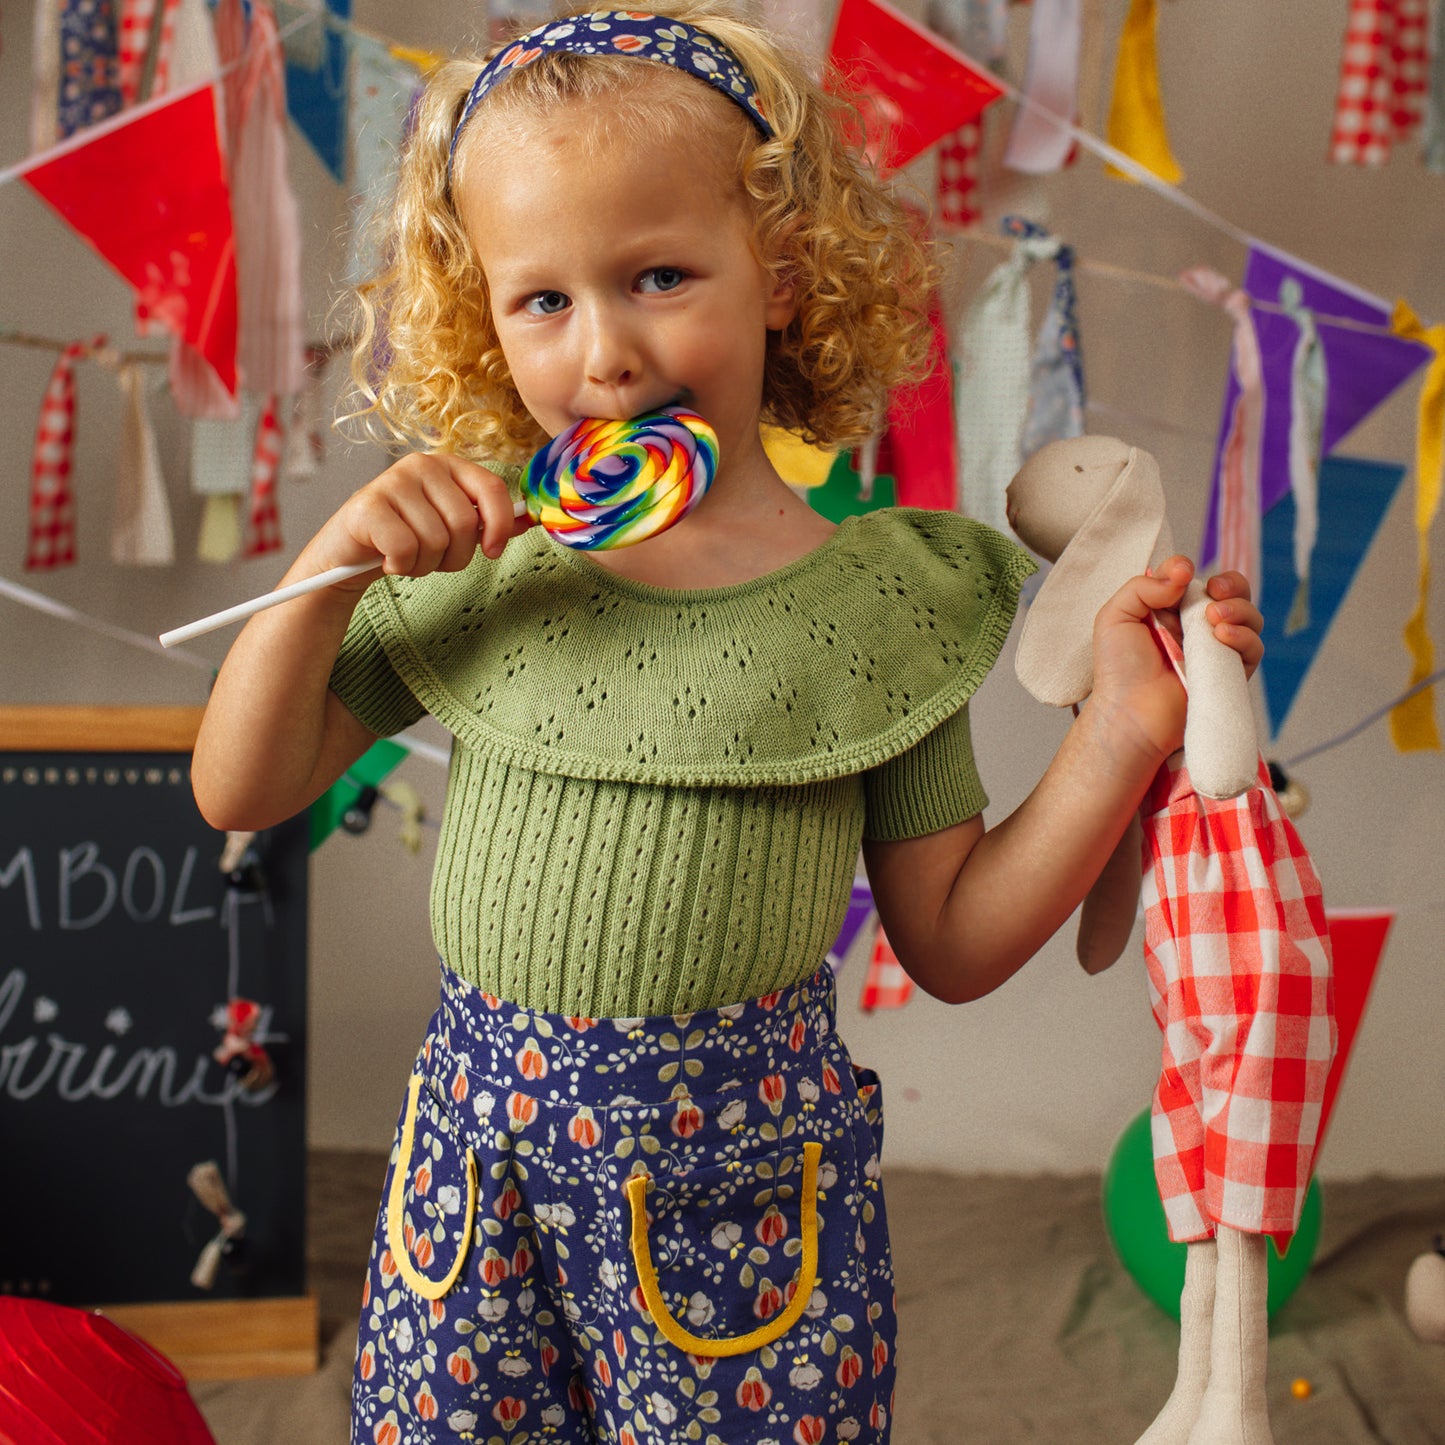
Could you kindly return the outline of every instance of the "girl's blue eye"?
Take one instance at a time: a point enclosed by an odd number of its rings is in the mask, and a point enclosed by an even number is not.
[[[639,278],[638,287],[644,292],[654,292],[659,293],[671,291],[681,285],[686,278],[683,271],[674,267],[657,267],[646,272]]]
[[[566,294],[558,291],[544,291],[530,297],[525,302],[525,308],[534,314],[549,316],[557,314],[566,309],[570,302]]]

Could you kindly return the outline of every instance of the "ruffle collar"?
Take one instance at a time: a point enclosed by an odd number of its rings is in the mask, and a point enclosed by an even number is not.
[[[820,547],[773,573],[733,586],[695,591],[661,589],[618,577],[584,555],[567,551],[535,528],[509,545],[498,562],[478,554],[467,570],[419,579],[381,578],[368,589],[362,604],[391,662],[423,705],[465,745],[539,772],[591,779],[691,786],[756,786],[813,782],[859,772],[900,754],[965,704],[992,666],[1010,629],[1021,585],[1035,565],[1018,545],[987,527],[951,513],[897,507],[845,520]]]

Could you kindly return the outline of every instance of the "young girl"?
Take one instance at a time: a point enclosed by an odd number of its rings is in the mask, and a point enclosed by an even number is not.
[[[894,1299],[879,1170],[881,1098],[836,1037],[828,950],[847,904],[860,843],[888,935],[919,985],[951,1002],[983,995],[1018,970],[1084,898],[1182,727],[1183,697],[1143,622],[1177,603],[1191,570],[1183,558],[1121,590],[1098,619],[1095,693],[1032,797],[986,834],[965,706],[1003,644],[1030,561],[1007,539],[955,515],[894,509],[831,526],[781,482],[759,439],[765,421],[836,448],[868,436],[893,389],[924,363],[931,263],[905,213],[844,145],[836,108],[758,28],[686,5],[669,14],[583,13],[540,27],[486,62],[445,66],[430,83],[404,165],[384,276],[365,292],[360,364],[371,419],[418,448],[348,500],[302,551],[287,581],[374,557],[383,576],[309,595],[251,620],[221,671],[194,756],[196,797],[218,828],[264,828],[307,805],[377,738],[432,712],[456,735],[431,905],[443,990],[406,1095],[366,1283],[353,1398],[353,1441],[882,1442],[888,1438],[894,1365]],[[578,419],[632,417],[681,402],[717,429],[720,463],[713,487],[684,521],[636,546],[598,553],[571,552],[512,516],[517,462]],[[1260,619],[1235,575],[1213,582],[1219,635],[1255,663]]]

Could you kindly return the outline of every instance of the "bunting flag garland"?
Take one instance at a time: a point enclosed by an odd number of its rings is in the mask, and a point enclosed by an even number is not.
[[[1430,579],[1429,534],[1441,503],[1442,472],[1445,468],[1445,322],[1425,327],[1405,302],[1398,302],[1392,319],[1395,332],[1408,341],[1423,343],[1432,353],[1418,402],[1415,524],[1418,543],[1418,603],[1404,630],[1405,644],[1414,661],[1409,685],[1413,687],[1435,672],[1434,648],[1428,627],[1428,606]],[[1442,745],[1434,709],[1434,687],[1423,689],[1392,710],[1390,722],[1392,737],[1399,751],[1438,750]]]
[[[996,81],[883,0],[841,0],[830,50],[832,65],[858,100],[865,132],[858,139],[867,155],[883,174],[899,169],[951,131],[975,119],[1004,93]]]
[[[248,559],[279,550],[283,545],[280,525],[277,483],[283,444],[276,396],[267,397],[256,431],[251,474],[247,534],[243,554]]]
[[[91,342],[75,341],[65,348],[57,361],[43,396],[33,448],[29,525],[29,542],[25,566],[27,570],[46,570],[73,564],[76,556],[76,520],[72,476],[76,399],[74,369],[76,361],[106,345],[106,337],[97,335]]]
[[[284,94],[289,115],[339,184],[347,181],[347,113],[350,107],[349,61],[351,0],[325,0],[326,15],[340,23],[302,26],[297,33],[304,37],[297,48],[288,45],[284,82]],[[324,29],[318,55],[314,32],[319,28]]]
[[[1132,0],[1118,44],[1113,90],[1108,119],[1107,136],[1109,144],[1173,186],[1178,184],[1185,174],[1172,153],[1167,134],[1158,73],[1156,36],[1157,28],[1157,0]],[[1111,165],[1106,167],[1107,174],[1124,179],[1133,179]]]
[[[1285,630],[1288,636],[1305,629],[1309,620],[1309,584],[1311,560],[1318,534],[1318,476],[1327,388],[1327,377],[1323,352],[1312,313],[1302,305],[1303,290],[1296,278],[1290,277],[1281,284],[1280,305],[1299,330],[1291,364],[1291,409],[1289,441],[1290,493],[1294,502],[1294,557],[1295,592]]]
[[[1393,909],[1327,909],[1326,917],[1331,947],[1337,1044],[1321,1102],[1321,1113],[1314,1147],[1317,1162],[1337,1097],[1367,1007],[1385,945],[1395,916]]]
[[[206,86],[97,136],[86,144],[34,164],[22,172],[25,182],[100,253],[139,294],[148,310],[202,353],[228,391],[235,391],[236,285],[230,199],[219,153],[213,89]]]
[[[1407,473],[1403,464],[1336,455],[1322,459],[1317,473],[1318,538],[1305,584],[1309,592],[1306,625],[1292,631],[1280,607],[1265,605],[1262,637],[1265,655],[1260,674],[1271,737],[1279,737],[1298,693]],[[1284,599],[1297,587],[1294,496],[1289,493],[1263,517],[1261,525],[1261,569],[1256,589],[1264,599]]]
[[[1427,0],[1350,0],[1329,156],[1335,163],[1380,166],[1387,161],[1393,144],[1408,137],[1421,120],[1429,67],[1427,48]]]
[[[881,925],[877,931],[874,945],[859,1003],[862,1013],[870,1013],[879,1008],[898,1008],[906,1004],[913,991],[913,982],[902,966]]]
[[[1074,122],[1077,112],[1082,17],[1080,0],[1033,0],[1028,55],[1023,91],[1030,102],[1067,122]],[[1034,175],[1059,171],[1069,160],[1075,147],[1071,133],[1030,106],[1018,107],[1003,162],[1009,168]]]
[[[1022,461],[1024,428],[1029,415],[1035,368],[1029,333],[1029,296],[1025,273],[1036,259],[1058,259],[1062,244],[1036,223],[1010,216],[1003,221],[1005,232],[1016,237],[1012,254],[985,279],[960,328],[956,405],[962,480],[959,508],[967,515],[1006,532],[1005,491]],[[1061,288],[1056,285],[1053,304],[1040,336],[1038,371],[1041,380],[1039,414],[1041,431],[1046,425],[1045,414],[1057,414],[1056,382],[1068,386],[1069,364],[1057,368],[1054,361],[1065,357],[1063,337],[1072,324],[1056,313]],[[1082,410],[1081,373],[1076,393]],[[1078,357],[1076,336],[1071,354]]]
[[[980,166],[984,124],[982,115],[942,137],[937,146],[936,203],[938,219],[942,224],[963,227],[976,223],[982,216]],[[1007,0],[933,0],[925,12],[928,25],[957,49],[996,73],[1003,60],[1006,38]]]
[[[133,362],[119,367],[119,382],[124,399],[115,506],[111,537],[111,561],[126,565],[170,565],[174,560],[174,539],[171,517],[154,433],[147,406],[145,368]]]

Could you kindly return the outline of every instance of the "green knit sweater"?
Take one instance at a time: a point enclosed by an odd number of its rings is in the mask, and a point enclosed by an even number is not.
[[[464,572],[374,582],[358,608],[330,680],[334,692],[371,731],[388,736],[430,711],[456,736],[430,904],[435,945],[446,964],[485,991],[527,1008],[605,1018],[680,1013],[743,1001],[788,985],[817,969],[843,921],[861,839],[917,837],[975,816],[987,802],[973,762],[966,704],[1003,645],[1031,560],[1005,537],[951,513],[892,509],[844,521],[821,547],[777,571],[739,585],[679,592],[630,581],[531,530],[494,562],[480,554]]]

